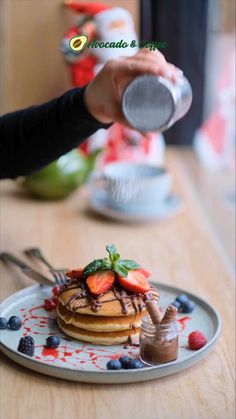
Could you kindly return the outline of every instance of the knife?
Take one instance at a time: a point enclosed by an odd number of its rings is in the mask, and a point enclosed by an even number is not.
[[[21,270],[24,274],[30,278],[35,280],[39,283],[43,285],[54,285],[54,281],[51,280],[39,272],[32,268],[24,262],[16,257],[12,254],[7,252],[1,252],[0,255],[0,260],[4,261],[5,262],[10,262],[16,265],[21,268]]]

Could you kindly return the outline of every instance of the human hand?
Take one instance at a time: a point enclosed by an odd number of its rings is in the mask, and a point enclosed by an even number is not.
[[[121,105],[123,93],[127,85],[136,77],[143,74],[160,75],[173,81],[175,81],[181,71],[172,64],[167,63],[163,55],[158,51],[149,52],[149,49],[141,49],[136,55],[129,57],[122,57],[108,61],[102,69],[96,76],[92,82],[87,85],[85,92],[85,103],[90,113],[100,122],[105,123],[119,122],[125,125],[129,125],[122,112]]]

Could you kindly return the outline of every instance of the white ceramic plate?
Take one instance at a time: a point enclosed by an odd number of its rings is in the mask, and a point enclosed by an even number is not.
[[[130,210],[126,208],[115,208],[110,206],[106,191],[102,189],[98,189],[95,193],[92,194],[90,200],[89,205],[92,210],[101,215],[118,221],[133,222],[148,222],[160,219],[164,219],[175,215],[183,210],[183,204],[182,200],[178,197],[174,195],[170,195],[164,202],[160,204],[156,207],[151,207],[143,209]]]
[[[80,382],[101,383],[126,383],[150,380],[182,371],[204,358],[212,349],[220,333],[220,318],[218,313],[210,304],[199,298],[180,289],[162,284],[156,284],[161,295],[160,306],[164,308],[174,300],[180,293],[186,293],[197,304],[194,312],[189,315],[183,314],[178,314],[178,323],[180,339],[179,355],[177,360],[173,362],[156,366],[133,370],[108,371],[105,366],[109,360],[118,358],[122,355],[127,355],[136,358],[139,351],[137,347],[131,346],[125,349],[123,345],[115,346],[101,346],[83,343],[67,337],[59,330],[55,320],[55,313],[45,311],[43,307],[44,299],[51,296],[51,288],[37,285],[26,288],[12,295],[3,302],[0,307],[0,315],[7,318],[13,315],[21,317],[23,321],[23,326],[19,331],[5,330],[0,330],[0,348],[3,353],[16,362],[35,371],[56,377]],[[187,338],[189,333],[194,330],[201,330],[205,335],[208,342],[203,348],[197,351],[193,351],[187,348]],[[36,346],[35,354],[33,358],[27,356],[17,351],[19,339],[26,335],[33,336]],[[54,334],[61,337],[61,343],[58,349],[46,349],[44,346],[47,336]]]

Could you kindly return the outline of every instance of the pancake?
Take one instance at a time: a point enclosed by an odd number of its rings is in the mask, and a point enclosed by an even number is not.
[[[132,293],[123,289],[117,283],[109,290],[97,296],[92,294],[84,280],[76,280],[63,285],[58,296],[59,302],[57,310],[57,318],[58,324],[64,333],[79,340],[101,345],[113,345],[125,343],[131,338],[138,339],[142,318],[146,313],[145,299],[149,299],[159,301],[159,296],[158,291],[153,287],[145,294]]]
[[[109,332],[126,330],[134,328],[139,328],[141,325],[142,318],[145,312],[141,313],[137,313],[133,315],[129,316],[120,316],[116,317],[114,316],[110,317],[106,316],[95,316],[84,314],[74,313],[65,308],[60,302],[57,308],[57,313],[60,318],[64,323],[69,324],[81,329],[89,331],[102,332]]]
[[[130,337],[133,339],[138,339],[140,328],[113,332],[101,332],[87,331],[66,323],[59,317],[57,317],[57,321],[59,326],[64,333],[78,340],[88,342],[93,344],[102,345],[113,345],[122,344],[128,342]]]
[[[88,291],[83,281],[82,281],[75,284],[71,283],[65,286],[62,289],[59,295],[59,301],[61,305],[66,307],[70,311],[74,313],[84,314],[94,316],[116,317],[125,316],[133,316],[139,312],[146,312],[146,308],[144,302],[145,294],[132,294],[127,291],[115,287],[98,296],[92,296]],[[148,293],[152,297],[150,298],[159,301],[159,295],[157,291],[153,286]]]

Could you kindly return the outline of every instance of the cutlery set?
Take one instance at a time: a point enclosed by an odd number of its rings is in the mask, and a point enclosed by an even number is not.
[[[20,268],[22,272],[28,277],[36,281],[42,285],[51,285],[56,284],[62,286],[66,281],[66,273],[68,269],[64,268],[58,269],[54,268],[51,264],[45,257],[42,252],[39,248],[30,248],[25,250],[24,249],[24,254],[32,259],[36,259],[38,260],[47,267],[53,279],[50,278],[33,268],[25,262],[17,257],[11,253],[2,251],[0,254],[0,259],[4,262],[8,262],[12,263]]]

